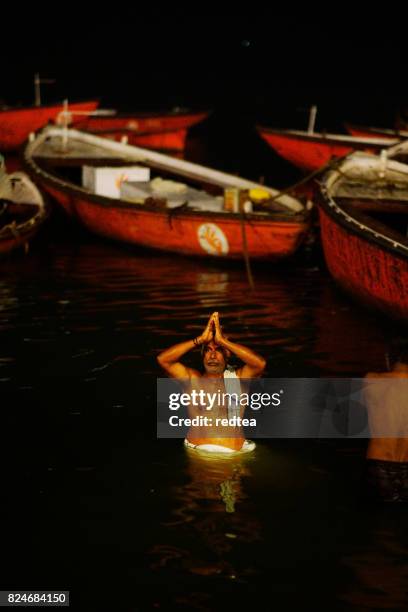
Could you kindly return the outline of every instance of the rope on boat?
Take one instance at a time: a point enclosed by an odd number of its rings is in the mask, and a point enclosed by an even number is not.
[[[183,212],[187,210],[188,210],[188,202],[183,202],[183,203],[174,207],[165,209],[167,213],[169,225],[171,229],[172,227],[172,222],[173,216],[177,215],[179,212]]]
[[[278,199],[283,195],[289,194],[304,184],[308,182],[327,170],[336,168],[338,165],[355,151],[351,151],[346,154],[342,156],[338,157],[334,157],[330,159],[327,163],[315,170],[311,173],[304,177],[299,181],[288,187],[282,190],[277,194],[269,199],[270,202]]]
[[[242,237],[243,251],[245,263],[246,272],[249,285],[250,285],[251,289],[254,289],[254,282],[251,270],[250,260],[248,251],[246,231],[245,224],[245,219],[244,215],[243,204],[240,203],[239,210],[240,208],[240,220]]]

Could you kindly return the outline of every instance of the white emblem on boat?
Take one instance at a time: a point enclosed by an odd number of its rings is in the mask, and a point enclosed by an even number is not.
[[[212,223],[206,223],[199,226],[197,233],[199,242],[203,250],[212,255],[220,255],[227,254],[229,250],[228,241],[223,231],[216,225]]]

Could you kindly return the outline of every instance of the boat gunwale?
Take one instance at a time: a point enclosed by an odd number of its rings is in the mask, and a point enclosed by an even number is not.
[[[214,211],[196,210],[186,207],[181,211],[178,212],[178,207],[161,209],[151,204],[146,204],[135,202],[128,202],[123,200],[95,194],[84,188],[59,178],[47,172],[31,161],[26,161],[27,164],[32,164],[32,172],[30,174],[34,173],[41,176],[43,180],[51,186],[60,187],[67,193],[85,198],[94,205],[100,206],[104,208],[119,209],[126,209],[127,211],[142,212],[147,212],[153,214],[165,214],[170,216],[179,218],[184,216],[189,217],[221,218],[240,224],[241,214],[227,211]],[[269,214],[244,213],[244,217],[245,221],[265,224],[266,223],[280,223],[290,225],[308,225],[309,215],[308,211],[301,211],[296,213],[273,212]]]
[[[371,219],[362,213],[363,220],[358,220],[359,214],[358,210],[355,217],[342,208],[341,204],[338,203],[336,198],[329,193],[329,188],[326,183],[327,176],[320,185],[320,196],[316,201],[318,207],[322,208],[325,213],[343,228],[369,243],[373,243],[388,251],[399,258],[406,260],[408,259],[408,237],[404,242],[396,240],[387,236],[386,234],[374,229],[364,222],[364,219]],[[407,216],[408,214],[408,200],[407,202]],[[329,174],[337,171],[333,170]]]
[[[252,225],[260,224],[264,225],[281,223],[283,225],[292,226],[297,225],[306,228],[310,225],[310,211],[305,209],[295,212],[274,211],[265,214],[259,213],[236,213],[228,211],[214,211],[196,210],[186,207],[181,210],[174,208],[159,209],[152,204],[137,203],[95,194],[81,186],[58,177],[42,168],[35,154],[28,154],[27,149],[28,144],[33,144],[26,141],[23,152],[23,167],[32,177],[37,176],[41,177],[40,181],[44,182],[50,186],[62,190],[66,193],[87,199],[92,204],[103,208],[122,209],[132,212],[145,212],[150,214],[167,215],[172,218],[192,217],[210,219],[215,218],[230,221],[236,224],[241,222],[242,217]]]
[[[0,120],[3,113],[11,113],[28,111],[39,110],[45,110],[55,108],[64,108],[64,99],[63,101],[50,104],[46,104],[38,106],[36,105],[20,107],[12,107],[5,109],[0,109]],[[86,99],[82,100],[69,102],[68,110],[74,106],[92,103],[92,104],[96,103],[97,107],[99,106],[100,102],[100,98],[95,98],[93,99]]]
[[[381,127],[367,126],[346,122],[345,121],[344,126],[347,130],[354,130],[363,131],[367,133],[371,133],[376,135],[380,138],[382,138],[382,135],[387,138],[392,138],[400,140],[404,140],[408,138],[408,130],[400,129],[385,128]],[[356,138],[361,138],[357,136]]]
[[[291,140],[301,140],[316,144],[321,144],[350,145],[351,149],[359,146],[378,149],[386,149],[392,146],[399,144],[404,138],[395,137],[395,141],[388,138],[363,138],[357,137],[347,134],[338,134],[315,132],[309,134],[305,131],[299,130],[272,128],[256,125],[257,132],[263,137],[263,133],[286,137]]]
[[[177,132],[189,130],[189,126],[185,127],[161,128],[157,128],[150,130],[143,131],[139,131],[135,128],[130,126],[116,126],[118,127],[106,128],[83,128],[86,132],[94,135],[103,134],[118,133],[116,132],[124,133],[129,132],[129,134],[139,137],[171,133],[172,134]]]
[[[138,164],[143,163],[152,166],[157,170],[175,174],[196,182],[215,185],[223,189],[236,187],[242,190],[255,189],[261,189],[266,191],[292,213],[305,211],[306,207],[300,202],[298,194],[292,195],[286,190],[281,190],[227,173],[223,171],[208,167],[186,160],[177,160],[168,155],[147,148],[143,148],[133,144],[131,145],[94,135],[86,131],[81,131],[73,128],[68,129],[55,126],[46,126],[27,139],[24,149],[25,156],[36,157],[50,157],[36,154],[37,149],[46,142],[52,142],[53,138],[62,139],[62,144],[65,137],[67,143],[69,138],[99,149],[104,153],[109,152],[110,156],[102,155],[102,160],[106,162],[110,159],[122,158],[124,164],[134,163]],[[58,159],[83,159],[80,155],[70,158],[60,155]],[[87,159],[99,159],[96,155]]]
[[[10,237],[17,239],[25,235],[30,233],[45,222],[50,215],[51,211],[51,205],[48,196],[41,193],[41,204],[30,202],[24,203],[37,207],[37,211],[23,223],[16,225],[12,228],[11,222],[0,228],[0,241],[5,241],[10,239]],[[7,202],[14,203],[13,200],[4,200]],[[18,236],[15,235],[17,232]]]
[[[198,111],[189,110],[185,112],[177,111],[145,111],[137,112],[139,111],[127,112],[119,112],[111,116],[107,117],[89,117],[92,119],[108,119],[112,120],[117,119],[130,119],[136,120],[140,117],[141,119],[145,119],[162,117],[166,119],[169,118],[178,118],[196,116],[205,115],[207,119],[207,117],[211,114],[212,110],[210,109],[206,109]]]

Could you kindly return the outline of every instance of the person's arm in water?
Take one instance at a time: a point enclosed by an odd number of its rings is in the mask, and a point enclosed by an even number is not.
[[[244,362],[244,366],[238,369],[236,373],[239,378],[255,378],[260,376],[263,372],[266,366],[266,362],[264,358],[257,354],[246,346],[232,342],[223,336],[218,314],[217,312],[213,314],[215,331],[214,336],[214,341],[235,355]]]
[[[203,333],[194,339],[179,343],[167,349],[158,355],[157,360],[160,366],[172,377],[180,379],[185,379],[200,376],[200,374],[197,370],[188,367],[181,363],[180,360],[184,354],[197,346],[200,346],[211,341],[214,333],[213,316],[212,314]]]

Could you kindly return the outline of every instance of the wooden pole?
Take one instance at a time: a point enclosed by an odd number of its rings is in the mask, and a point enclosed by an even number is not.
[[[318,106],[314,105],[310,108],[309,118],[308,129],[308,134],[313,134],[314,132],[316,119],[317,111],[317,107]]]
[[[41,82],[39,73],[35,73],[34,79],[35,99],[35,106],[39,107],[40,105],[41,107],[41,93],[40,86]]]

